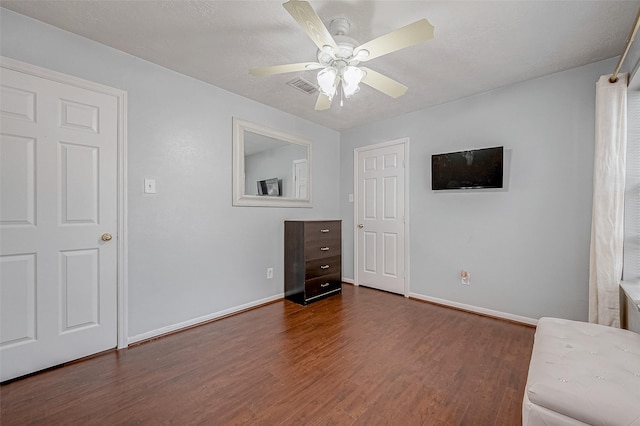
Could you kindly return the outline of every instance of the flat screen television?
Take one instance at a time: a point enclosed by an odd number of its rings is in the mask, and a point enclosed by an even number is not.
[[[432,190],[472,189],[479,188],[503,188],[503,147],[492,147],[482,149],[436,154],[432,155],[431,165],[432,175]]]
[[[269,196],[281,196],[280,181],[278,178],[270,178],[272,179],[261,180],[257,182],[258,195]]]

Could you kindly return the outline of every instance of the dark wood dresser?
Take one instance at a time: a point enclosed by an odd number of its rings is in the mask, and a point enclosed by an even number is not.
[[[341,293],[341,220],[329,220],[327,221],[285,221],[284,264],[285,298],[303,305],[331,295]]]

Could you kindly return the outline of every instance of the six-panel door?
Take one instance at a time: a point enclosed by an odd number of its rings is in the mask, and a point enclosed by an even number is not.
[[[98,93],[8,69],[1,68],[0,201],[0,368],[3,381],[115,347],[117,342],[116,274],[117,260],[117,100],[114,96]]]

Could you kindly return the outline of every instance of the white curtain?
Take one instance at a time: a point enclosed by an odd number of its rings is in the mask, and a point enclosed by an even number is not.
[[[621,74],[616,83],[609,83],[610,76],[602,76],[596,84],[595,146],[594,161],[592,223],[591,240],[589,288],[589,321],[616,327],[620,327],[619,286],[622,274],[624,230],[624,201],[626,156],[627,74]]]

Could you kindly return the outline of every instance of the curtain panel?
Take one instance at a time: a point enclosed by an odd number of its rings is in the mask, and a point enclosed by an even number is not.
[[[594,156],[593,197],[589,285],[589,321],[620,328],[619,285],[622,275],[624,231],[624,204],[627,126],[627,74],[621,74],[616,83],[609,83],[610,76],[602,76],[596,84],[595,149]]]

